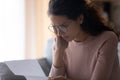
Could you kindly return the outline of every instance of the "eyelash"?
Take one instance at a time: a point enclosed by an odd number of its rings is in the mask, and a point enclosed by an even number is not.
[[[61,26],[63,27],[67,27],[67,25],[62,24]]]

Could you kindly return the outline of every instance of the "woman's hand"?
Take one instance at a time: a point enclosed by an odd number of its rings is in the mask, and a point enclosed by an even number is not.
[[[64,52],[68,45],[68,42],[61,37],[62,36],[57,36],[55,40],[55,51],[59,51]]]
[[[61,76],[58,76],[56,77],[49,77],[49,79],[47,80],[68,80],[64,78],[66,77]]]

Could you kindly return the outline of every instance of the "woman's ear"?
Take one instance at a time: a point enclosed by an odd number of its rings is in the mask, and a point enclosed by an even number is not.
[[[84,19],[83,15],[80,15],[77,20],[79,24],[82,24]]]

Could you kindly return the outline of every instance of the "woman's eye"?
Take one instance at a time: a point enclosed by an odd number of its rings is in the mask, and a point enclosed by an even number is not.
[[[61,28],[66,28],[66,24],[65,26],[64,24],[59,27]]]

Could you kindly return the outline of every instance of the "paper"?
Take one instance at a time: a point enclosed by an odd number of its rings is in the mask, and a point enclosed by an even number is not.
[[[42,69],[37,60],[17,60],[13,61],[7,61],[5,62],[6,64],[15,75],[19,75],[30,76],[36,76],[36,78],[39,77],[46,77],[45,74]],[[38,79],[33,79],[36,80]],[[29,79],[28,78],[28,80],[29,80]],[[32,80],[32,79],[31,78],[31,80]]]

